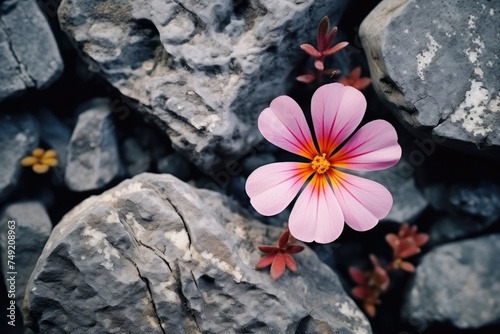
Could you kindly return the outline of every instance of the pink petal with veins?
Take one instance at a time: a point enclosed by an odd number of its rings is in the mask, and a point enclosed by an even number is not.
[[[385,169],[393,166],[400,160],[402,151],[400,146],[397,141],[398,139],[397,134],[393,126],[385,120],[375,120],[368,123],[358,130],[338,152],[331,159],[336,167],[341,167],[355,170],[366,171],[371,171]]]
[[[319,243],[328,243],[333,241],[339,237],[343,229],[344,223],[344,219],[341,209],[333,192],[324,175],[315,174],[298,198],[293,208],[289,218],[289,228],[291,233],[296,239],[307,242],[315,241]]]
[[[287,96],[281,96],[274,99],[271,103],[270,107],[265,109],[260,115],[258,121],[258,126],[261,133],[268,141],[277,146],[290,152],[303,156],[312,160],[317,155],[316,150],[306,119],[300,107],[294,100]]]
[[[275,215],[285,209],[295,197],[313,171],[308,163],[286,162],[274,163],[260,167],[253,172],[248,178],[246,184],[246,191],[251,200],[252,206],[261,214],[267,216]]]
[[[389,212],[392,206],[393,201],[392,196],[388,190],[380,184],[373,181],[356,176],[348,174],[336,170],[329,173],[333,186],[336,197],[344,215],[345,222],[353,229],[359,231],[365,231],[374,227],[380,219],[384,218]]]
[[[328,157],[339,144],[341,143],[356,129],[364,115],[366,107],[366,100],[363,94],[354,88],[337,83],[324,85],[317,89],[312,98],[311,107],[311,112],[316,136],[320,149],[321,153],[326,153]]]

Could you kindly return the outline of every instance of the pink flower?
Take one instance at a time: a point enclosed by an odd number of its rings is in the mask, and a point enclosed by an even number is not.
[[[276,146],[306,158],[308,162],[283,162],[266,165],[259,168],[250,175],[246,184],[246,191],[254,208],[262,215],[271,216],[283,211],[297,195],[301,189],[305,185],[292,210],[289,219],[289,230],[295,238],[307,242],[329,243],[338,238],[343,230],[344,221],[356,231],[365,231],[374,227],[380,219],[387,215],[392,205],[392,196],[386,188],[373,181],[345,173],[339,168],[366,171],[381,170],[395,165],[401,157],[401,149],[397,141],[397,134],[392,125],[383,120],[377,120],[367,123],[349,138],[363,118],[366,106],[366,101],[362,93],[355,89],[338,83],[321,86],[313,95],[311,106],[312,121],[315,130],[316,142],[314,141],[302,110],[294,100],[287,96],[281,96],[273,100],[270,106],[261,113],[258,120],[258,127],[264,137]]]

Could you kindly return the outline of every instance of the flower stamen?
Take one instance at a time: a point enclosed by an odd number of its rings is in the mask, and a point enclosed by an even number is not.
[[[326,157],[326,153],[321,154],[323,155],[318,155],[312,160],[311,164],[311,168],[317,172],[318,174],[322,174],[326,172],[330,167],[331,165],[329,161],[328,161]]]

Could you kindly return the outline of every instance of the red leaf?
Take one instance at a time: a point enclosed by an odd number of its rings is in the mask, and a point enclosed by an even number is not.
[[[288,242],[290,237],[290,233],[288,229],[286,229],[281,235],[279,238],[278,242],[278,246],[281,250],[282,249],[286,246]]]
[[[419,248],[415,246],[412,247],[404,248],[398,252],[399,258],[403,259],[406,258],[410,257],[419,253],[420,253],[420,248]]]
[[[297,77],[296,78],[297,81],[305,83],[310,83],[314,81],[315,80],[315,76],[311,74],[305,74]]]
[[[276,253],[279,251],[279,248],[275,246],[261,245],[259,245],[258,248],[261,251],[265,253],[275,254]]]
[[[286,252],[292,254],[300,252],[304,250],[304,247],[299,245],[290,245],[286,247]]]
[[[399,267],[403,270],[410,272],[414,272],[415,270],[415,266],[409,262],[403,261],[399,264]]]
[[[366,284],[366,277],[362,270],[356,267],[350,267],[349,269],[349,273],[354,282],[355,282],[358,284],[362,285]]]
[[[370,303],[365,303],[364,308],[366,313],[372,318],[376,315],[376,308],[374,304]]]
[[[366,298],[369,294],[369,290],[365,287],[356,287],[352,289],[352,295],[357,298],[362,300]]]
[[[325,48],[327,48],[331,46],[337,34],[338,29],[337,27],[333,27],[331,31],[329,33],[326,42]]]
[[[306,53],[315,58],[321,57],[321,53],[313,46],[309,44],[303,44],[299,46],[301,47],[300,48],[306,52]]]
[[[326,50],[322,51],[322,55],[325,56],[331,55],[338,52],[350,44],[347,42],[341,42],[330,48]]]
[[[361,91],[368,87],[371,83],[371,79],[367,77],[363,78],[359,78],[352,86],[357,89]]]
[[[385,238],[388,244],[394,249],[398,246],[400,242],[399,239],[395,234],[390,233],[388,234],[387,234]]]
[[[418,234],[414,237],[415,243],[419,248],[428,242],[430,237],[426,234],[425,233],[421,233],[419,234]]]
[[[271,276],[273,279],[277,279],[283,275],[285,271],[285,257],[283,253],[277,253],[273,262],[272,261],[271,270]]]
[[[400,237],[402,237],[406,236],[407,233],[409,229],[409,225],[407,224],[403,224],[400,228],[399,233],[398,233]]]
[[[289,269],[293,272],[296,272],[297,270],[297,265],[294,259],[288,254],[284,254],[284,258],[286,266]]]
[[[314,65],[316,69],[321,71],[322,70],[324,69],[324,65],[322,60],[316,60],[314,64]]]
[[[255,267],[257,269],[261,269],[266,267],[272,264],[276,256],[275,254],[268,254],[264,256],[258,261],[258,262]]]
[[[318,49],[320,52],[322,51],[330,45],[325,44],[327,43],[327,36],[330,25],[329,18],[326,16],[321,19],[321,20],[318,26],[317,33],[317,41]]]

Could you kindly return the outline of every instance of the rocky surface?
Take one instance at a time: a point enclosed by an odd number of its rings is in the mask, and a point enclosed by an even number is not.
[[[44,207],[39,202],[31,201],[26,202],[20,202],[8,205],[0,214],[1,220],[0,231],[1,268],[8,290],[10,286],[10,282],[6,280],[11,277],[7,272],[18,272],[15,276],[15,284],[16,305],[21,308],[23,301],[27,283],[52,229],[52,225],[49,217]],[[8,242],[9,230],[14,232],[15,239],[13,245],[14,257],[11,259],[14,264],[14,270],[8,268]],[[14,223],[9,223],[9,221],[14,221]]]
[[[498,156],[500,143],[500,98],[499,91],[500,73],[496,68],[500,66],[498,37],[500,33],[498,18],[500,14],[500,2],[483,0],[471,1],[419,2],[404,0],[384,0],[366,18],[361,25],[360,34],[369,62],[373,86],[382,98],[387,101],[398,118],[418,135],[423,137],[431,135],[448,145],[458,148],[482,153],[486,156]]]
[[[472,329],[500,322],[500,268],[498,264],[498,254],[500,250],[500,234],[494,234],[484,237],[453,243],[436,248],[424,256],[417,270],[407,297],[404,311],[406,318],[411,317],[412,322],[422,324],[429,324],[434,322],[449,323],[459,328]]]
[[[77,191],[85,191],[101,188],[110,182],[119,174],[121,166],[114,124],[111,115],[110,103],[109,99],[103,99],[97,98],[80,107],[83,109],[80,114],[75,128],[73,131],[69,145],[64,177],[66,185],[72,190]]]
[[[274,282],[267,271],[257,271],[252,268],[261,256],[255,245],[274,243],[282,230],[260,224],[238,208],[233,201],[218,193],[194,188],[170,175],[141,174],[98,196],[89,198],[69,212],[55,228],[34,271],[25,302],[29,326],[37,332],[61,331],[75,333],[101,332],[166,333],[372,333],[367,320],[345,293],[336,275],[309,249],[295,256],[300,270],[295,274],[289,273]]]
[[[241,156],[261,138],[255,125],[258,114],[277,96],[285,93],[289,81],[289,75],[304,53],[299,47],[301,43],[312,42],[318,21],[329,13],[333,24],[337,21],[347,1],[339,0],[300,0],[273,1],[251,0],[237,1],[221,0],[201,2],[193,0],[157,1],[78,0],[74,1],[64,0],[58,12],[62,27],[86,57],[92,69],[98,71],[124,95],[138,101],[139,107],[146,116],[154,120],[169,136],[175,149],[180,151],[206,173],[229,157]]]
[[[456,184],[448,186],[440,184],[429,187],[425,190],[426,196],[430,201],[431,206],[435,209],[446,214],[431,224],[429,229],[430,239],[433,244],[446,242],[459,239],[477,234],[487,229],[500,220],[500,186],[490,183],[483,182],[478,184]]]
[[[45,18],[37,5],[36,1],[26,0],[8,0],[0,3],[0,64],[0,101],[10,96],[18,94],[28,89],[39,89],[47,86],[60,76],[63,70],[63,64],[56,41]]]
[[[39,129],[38,124],[35,118],[26,112],[18,112],[10,113],[0,113],[0,146],[2,149],[2,156],[0,160],[0,201],[4,199],[14,188],[18,182],[22,167],[19,160],[30,154],[31,150],[37,147],[39,140]]]

